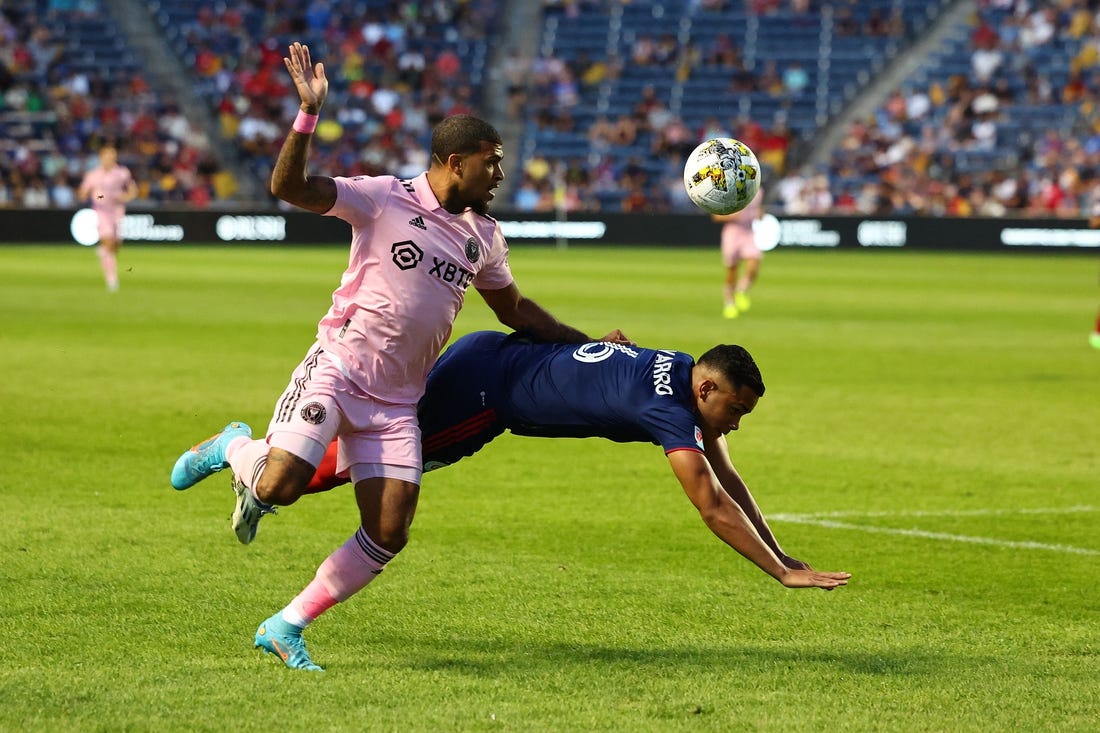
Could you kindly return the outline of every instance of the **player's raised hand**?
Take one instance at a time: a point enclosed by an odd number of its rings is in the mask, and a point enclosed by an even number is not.
[[[825,590],[830,590],[845,585],[852,574],[845,572],[823,572],[807,570],[795,570],[791,569],[779,581],[787,588],[821,588]]]
[[[322,62],[312,63],[308,47],[299,42],[294,42],[289,48],[289,58],[284,57],[284,62],[294,82],[302,101],[303,111],[312,114],[317,114],[327,98],[328,82]]]

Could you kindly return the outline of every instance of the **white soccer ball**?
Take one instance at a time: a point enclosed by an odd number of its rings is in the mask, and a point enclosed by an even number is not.
[[[734,213],[743,209],[753,200],[760,188],[762,172],[756,156],[743,142],[730,138],[714,138],[701,143],[688,157],[684,170],[684,183],[689,197],[700,208],[712,214],[724,215]]]

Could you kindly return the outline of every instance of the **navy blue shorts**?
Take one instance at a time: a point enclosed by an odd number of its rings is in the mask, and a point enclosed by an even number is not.
[[[494,332],[478,332],[460,338],[445,351],[429,374],[425,393],[418,406],[418,416],[422,437],[423,470],[427,472],[453,463],[472,455],[505,431],[506,427],[499,409],[503,395],[498,350],[506,335]]]

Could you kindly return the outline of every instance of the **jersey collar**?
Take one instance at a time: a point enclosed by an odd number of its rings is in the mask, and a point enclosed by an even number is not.
[[[411,183],[418,199],[425,208],[431,211],[435,211],[442,208],[427,179],[427,171],[412,179]]]

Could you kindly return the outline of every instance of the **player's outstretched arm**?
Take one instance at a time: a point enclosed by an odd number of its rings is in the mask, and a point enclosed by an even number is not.
[[[562,323],[536,303],[523,295],[514,282],[504,288],[496,289],[477,289],[501,323],[517,331],[527,331],[540,341],[563,343],[584,343],[593,340],[583,332]]]
[[[673,471],[688,497],[697,508],[703,520],[714,534],[747,559],[788,588],[818,587],[827,590],[846,584],[850,574],[842,572],[821,572],[788,568],[762,539],[744,512],[722,488],[718,483],[705,456],[694,451],[681,450],[670,453],[668,457]]]
[[[497,317],[500,322],[516,331],[528,332],[540,341],[556,343],[586,343],[594,340],[583,332],[561,322],[535,302],[522,294],[514,282],[507,287],[493,290],[487,289],[477,289]],[[636,345],[620,329],[615,329],[599,340],[601,341],[626,345]]]
[[[301,126],[296,120],[295,129],[290,132],[275,163],[271,180],[271,191],[273,195],[293,205],[318,213],[325,213],[336,203],[336,183],[329,177],[307,175],[306,167],[312,136],[312,126]],[[289,47],[289,58],[284,57],[284,62],[301,98],[300,115],[312,116],[314,124],[327,96],[328,83],[322,62],[312,63],[307,46],[296,42]]]
[[[732,463],[725,437],[720,435],[704,439],[704,449],[706,457],[722,488],[744,512],[762,539],[788,568],[809,570],[813,569],[806,563],[789,556],[783,551],[750,491]]]

